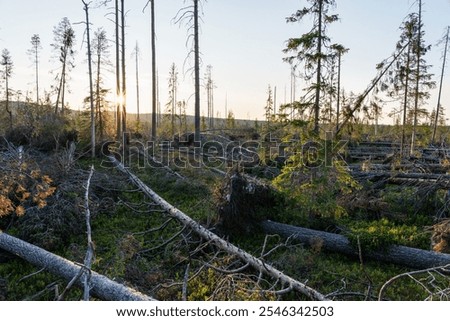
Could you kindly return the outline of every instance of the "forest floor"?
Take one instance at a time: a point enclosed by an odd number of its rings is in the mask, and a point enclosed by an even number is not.
[[[12,216],[0,219],[0,229],[75,262],[83,262],[87,244],[83,205],[84,187],[91,165],[95,168],[89,195],[89,201],[92,218],[92,237],[95,244],[95,257],[92,270],[161,300],[298,300],[306,298],[294,292],[282,292],[283,285],[245,266],[237,259],[201,239],[168,215],[130,183],[127,178],[104,159],[91,159],[82,157],[73,161],[63,152],[48,155],[28,150],[27,161],[37,164],[41,171],[50,177],[57,191],[47,199],[46,207],[30,207],[22,217]],[[256,226],[249,229],[223,230],[219,224],[217,199],[226,178],[207,168],[179,168],[175,169],[185,180],[165,169],[146,166],[137,167],[135,163],[129,168],[159,195],[192,218],[246,251],[264,260],[293,278],[303,282],[334,300],[376,300],[383,285],[395,276],[412,271],[410,268],[328,252],[322,248],[320,241],[307,245],[264,233]],[[343,230],[361,231],[361,239],[371,230],[369,245],[379,246],[387,242],[426,249],[430,249],[430,232],[425,228],[433,224],[433,218],[422,210],[412,209],[405,210],[405,204],[417,196],[413,189],[388,186],[382,197],[389,206],[389,213],[369,213],[362,209],[338,218],[312,217],[304,214],[298,205],[282,200],[267,209],[266,217],[280,222],[332,232]],[[35,267],[5,252],[0,252],[0,296],[7,300],[54,300],[56,295],[66,288],[67,282]],[[383,300],[424,300],[441,289],[450,289],[448,277],[426,272],[413,277],[399,278],[384,291]],[[67,296],[68,300],[80,300],[81,290],[72,288]]]

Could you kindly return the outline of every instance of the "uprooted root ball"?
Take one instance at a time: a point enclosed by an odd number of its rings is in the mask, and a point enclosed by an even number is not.
[[[235,169],[227,175],[223,184],[216,190],[215,197],[215,201],[217,208],[219,218],[219,222],[218,226],[230,231],[245,232],[249,232],[256,222],[266,219],[271,210],[276,206],[276,198],[274,190],[269,186],[259,181],[250,179],[240,173]]]

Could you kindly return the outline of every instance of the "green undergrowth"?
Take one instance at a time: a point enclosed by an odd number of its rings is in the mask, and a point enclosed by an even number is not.
[[[126,184],[127,178],[115,169],[102,167],[100,161],[95,161],[95,170],[100,173],[106,173],[114,180],[121,181],[124,185],[114,192],[115,206],[95,212],[92,218],[93,239],[96,253],[93,270],[120,282],[130,285],[161,300],[181,300],[180,287],[159,287],[163,282],[170,280],[174,283],[182,283],[186,265],[189,261],[191,248],[184,244],[183,238],[164,246],[164,242],[181,230],[182,226],[174,220],[168,223],[166,215],[130,183]],[[398,266],[368,260],[364,262],[338,254],[325,251],[319,241],[308,247],[293,243],[283,245],[263,259],[285,273],[336,300],[374,300],[383,284],[392,277],[409,270]],[[364,213],[350,213],[338,218],[313,215],[302,209],[296,203],[280,194],[277,198],[277,205],[270,214],[270,219],[284,223],[331,232],[345,233],[356,248],[358,240],[363,251],[380,250],[392,244],[398,244],[427,249],[429,237],[422,229],[431,222],[427,217],[416,213],[416,216],[370,218]],[[214,192],[224,179],[206,169],[183,169],[178,171],[188,179],[180,179],[163,169],[130,167],[130,170],[159,195],[194,219],[210,227],[214,225],[216,218],[216,209],[213,200]],[[188,300],[217,300],[272,300],[280,298],[256,291],[255,282],[259,279],[250,277],[258,273],[250,269],[249,276],[240,275],[237,280],[208,268],[201,271],[198,276],[188,283]],[[0,265],[0,278],[8,279],[8,300],[21,300],[43,291],[38,300],[53,300],[55,290],[46,288],[56,282],[60,291],[67,283],[45,272],[31,275],[39,269],[19,259],[13,259]],[[266,242],[264,234],[256,228],[248,233],[242,233],[228,236],[230,242],[259,257],[286,240],[276,237],[269,237]],[[427,293],[414,281],[403,279],[389,288],[383,298],[391,300],[422,300]],[[71,235],[69,232],[64,247],[57,249],[57,254],[76,262],[83,262],[86,246],[85,233]],[[80,290],[72,289],[66,299],[79,300]],[[287,300],[302,300],[306,298],[292,293],[280,299]],[[87,159],[78,163],[83,169],[88,169],[92,162]],[[234,285],[237,290],[232,293],[219,290]],[[196,266],[193,262],[190,274],[194,275]],[[83,195],[68,194],[73,198],[82,198]],[[270,284],[262,284],[262,288],[269,288]],[[166,223],[166,229],[157,229]],[[188,238],[195,239],[195,235],[189,234]]]

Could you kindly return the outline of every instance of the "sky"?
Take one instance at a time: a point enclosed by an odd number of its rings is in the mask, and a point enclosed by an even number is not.
[[[226,108],[233,111],[237,118],[263,119],[268,86],[277,87],[277,105],[290,101],[290,67],[283,59],[283,50],[289,38],[297,37],[310,30],[312,22],[307,19],[300,23],[286,23],[286,18],[307,4],[306,0],[206,0],[203,6],[200,41],[203,77],[207,65],[211,65],[213,79],[216,85],[214,96],[215,112],[224,118]],[[65,17],[69,18],[76,33],[76,46],[75,69],[71,72],[70,89],[67,99],[72,109],[82,108],[83,98],[88,95],[88,79],[86,57],[86,47],[83,42],[85,25],[81,22],[85,19],[82,0],[0,0],[0,50],[6,48],[10,51],[14,65],[10,87],[23,93],[34,91],[34,65],[27,51],[31,46],[30,41],[33,34],[40,34],[42,47],[40,57],[40,88],[49,90],[59,66],[50,45],[53,41],[53,28]],[[341,44],[351,50],[342,58],[342,86],[348,92],[361,93],[376,75],[375,65],[392,54],[400,34],[399,27],[408,13],[416,10],[415,0],[338,0],[332,12],[339,15],[340,20],[328,27],[332,42]],[[186,47],[186,26],[173,23],[178,10],[186,5],[185,0],[156,0],[157,65],[159,77],[160,100],[163,111],[168,100],[168,89],[169,67],[174,62],[179,69],[179,83],[178,99],[188,101],[188,113],[193,113],[194,97],[194,86],[189,66],[185,61],[190,48]],[[126,33],[127,53],[127,107],[129,112],[136,112],[135,58],[131,54],[137,42],[141,51],[139,60],[140,110],[145,113],[151,111],[151,70],[150,17],[149,8],[143,12],[147,0],[127,0],[125,5],[127,10]],[[434,46],[426,57],[437,82],[440,76],[442,48],[436,45],[450,22],[450,0],[424,0],[425,42]],[[114,38],[112,8],[103,7],[91,10],[92,31],[102,26],[107,32],[110,39]],[[450,119],[450,72],[446,71],[441,104],[446,110],[446,117]],[[104,85],[114,91],[114,73],[107,73]],[[428,110],[435,108],[437,100],[437,88],[428,102]],[[203,89],[202,98],[202,114],[207,115],[206,94]],[[299,78],[296,91],[297,97],[301,94],[301,89],[305,84]],[[384,123],[392,123],[387,114],[390,110],[385,110]],[[111,48],[111,62],[115,59]],[[0,98],[5,91],[0,88]]]

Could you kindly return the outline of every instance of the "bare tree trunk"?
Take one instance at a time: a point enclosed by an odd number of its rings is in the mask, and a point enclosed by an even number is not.
[[[138,177],[125,168],[123,164],[119,162],[113,157],[109,156],[110,161],[132,181],[144,194],[150,198],[163,209],[172,217],[176,219],[206,240],[213,242],[219,248],[239,258],[250,265],[261,273],[266,274],[289,286],[294,290],[314,300],[326,300],[325,296],[319,292],[300,282],[286,275],[277,269],[228,242],[216,235],[192,219],[184,213],[170,204],[162,198],[141,181]]]
[[[6,112],[8,113],[9,117],[9,128],[12,129],[13,125],[13,117],[12,112],[9,107],[9,77],[8,72],[5,72],[5,76],[6,102],[5,109],[6,107]],[[8,68],[8,66],[5,66],[5,68]]]
[[[101,78],[100,80],[101,74],[101,51],[99,51],[97,57],[97,65],[96,86],[96,113],[98,121],[98,125],[99,137],[100,141],[103,141],[104,135],[104,130],[103,117],[101,107],[101,101],[100,84]]]
[[[405,134],[407,122],[407,110],[408,100],[409,88],[410,66],[411,44],[408,47],[406,66],[406,70],[405,89],[404,97],[403,116],[402,135],[400,149],[400,154],[402,158],[404,156],[404,152],[406,136]]]
[[[194,0],[194,45],[195,65],[194,69],[195,77],[195,116],[194,114],[195,131],[194,136],[195,142],[200,142],[200,64],[199,41],[199,13],[198,4],[199,0]]]
[[[154,4],[155,0],[151,0],[151,39],[152,61],[152,121],[151,140],[154,141],[156,140],[157,116],[157,92],[156,88],[157,84],[156,73],[156,44],[155,21],[155,8]]]
[[[437,129],[439,119],[441,100],[442,89],[443,83],[443,79],[445,71],[447,55],[450,27],[447,27],[446,37],[443,61],[441,72],[439,89],[437,105],[436,110],[435,121],[433,130],[432,143],[433,144],[435,144],[436,131]]]
[[[34,265],[45,269],[49,272],[63,278],[68,281],[72,280],[76,276],[83,272],[84,268],[66,259],[49,252],[41,248],[4,233],[0,231],[0,248],[1,248],[21,258]],[[91,274],[91,291],[94,296],[107,301],[151,301],[156,300],[151,297],[145,295],[123,285],[115,282],[104,276],[92,271]],[[78,277],[77,285],[81,287],[84,285]]]
[[[139,51],[140,53],[139,47],[137,42],[136,41],[135,54],[135,71],[136,85],[136,96],[137,116],[137,120],[138,126],[137,130],[139,130],[140,118],[140,97],[139,78]]]
[[[95,149],[96,139],[95,134],[96,136],[95,127],[95,113],[94,100],[93,87],[92,70],[92,66],[90,37],[89,14],[89,5],[83,0],[84,7],[86,19],[86,29],[87,41],[88,59],[89,79],[90,97],[90,101],[91,133],[91,154],[92,158],[95,158]]]
[[[122,100],[121,95],[120,72],[120,48],[119,25],[119,0],[115,0],[115,35],[116,63],[115,61],[116,67],[116,108],[116,130],[117,140],[120,141],[122,137],[122,132],[121,125],[122,127],[121,116],[121,102]]]
[[[63,63],[63,64],[60,81],[58,89],[55,107],[55,114],[57,114],[59,110],[59,104],[62,96],[63,96],[64,87],[64,83],[66,64],[66,59],[64,56]]]
[[[125,0],[121,0],[121,46],[122,52],[121,50],[122,58],[121,63],[122,71],[121,76],[122,74],[122,93],[121,91],[122,97],[122,134],[126,136],[127,128],[127,123],[126,100],[127,95],[126,92],[126,60],[125,51],[126,47],[125,36],[125,3],[124,5]],[[126,138],[124,144],[125,144],[127,140]]]
[[[416,141],[416,134],[418,122],[418,111],[420,83],[420,79],[421,71],[420,73],[421,57],[421,39],[422,17],[422,0],[419,0],[419,8],[418,29],[417,46],[416,51],[417,49],[416,56],[417,62],[415,94],[414,113],[414,119],[412,136],[411,141],[410,152],[411,156],[414,152]]]
[[[335,135],[337,136],[348,122],[353,116],[356,111],[360,108],[363,101],[376,86],[378,83],[389,70],[392,65],[396,62],[403,52],[409,45],[409,41],[392,59],[392,60],[378,76],[374,78],[369,86],[364,92],[363,94],[359,96],[354,106],[353,106],[348,114],[341,124],[338,126]]]
[[[338,52],[338,73],[337,78],[338,76],[337,85],[337,93],[336,112],[336,131],[339,127],[339,123],[340,105],[340,98],[341,92],[340,94],[341,80],[341,67],[342,53],[340,52]]]
[[[323,13],[322,15],[323,7],[323,0],[319,0],[318,26],[318,33],[317,54],[318,58],[317,63],[316,88],[315,92],[314,113],[314,127],[313,131],[317,136],[319,134],[319,130],[320,108],[320,102],[321,80],[321,74],[322,62],[321,58],[322,52],[322,31]]]

